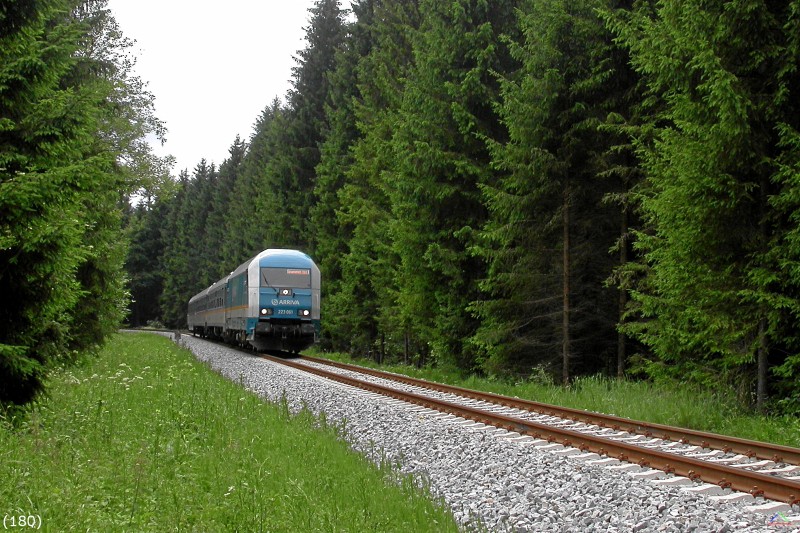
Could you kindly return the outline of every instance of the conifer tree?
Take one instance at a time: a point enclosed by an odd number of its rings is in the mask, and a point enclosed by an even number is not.
[[[680,377],[710,384],[724,380],[757,392],[758,403],[763,406],[767,396],[767,368],[785,363],[787,353],[794,353],[797,327],[797,283],[790,270],[783,269],[797,257],[787,237],[797,204],[787,199],[792,197],[793,180],[786,171],[797,163],[793,140],[798,127],[797,102],[797,1],[765,2],[754,0],[739,0],[722,4],[695,2],[640,3],[631,13],[621,13],[613,25],[660,106],[639,143],[647,181],[640,198],[647,231],[638,234],[638,245],[644,253],[647,275],[635,294],[635,307],[642,320],[628,328],[655,352],[643,365],[651,375]]]
[[[337,222],[349,235],[348,250],[341,259],[342,282],[336,292],[328,293],[326,300],[326,321],[330,319],[333,345],[361,354],[372,351],[380,358],[387,354],[403,354],[407,362],[412,351],[407,322],[399,318],[395,274],[399,265],[399,259],[392,246],[392,236],[389,229],[392,216],[386,177],[394,164],[391,143],[396,126],[406,78],[413,63],[411,38],[419,26],[418,2],[381,1],[364,3],[354,7],[358,25],[369,34],[369,50],[359,61],[356,74],[358,90],[352,109],[359,133],[350,150],[353,160],[347,171],[345,182],[338,195],[341,206],[337,214]]]
[[[194,188],[187,170],[180,172],[177,192],[167,203],[167,216],[163,228],[164,254],[162,263],[163,273],[163,291],[160,299],[163,323],[168,327],[173,328],[183,326],[186,318],[186,308],[189,298],[204,288],[196,268],[189,263],[194,255],[193,250],[198,244],[192,242],[188,222],[191,216],[190,205],[190,197]]]
[[[197,290],[209,286],[218,279],[213,275],[219,267],[214,261],[214,254],[209,251],[214,247],[209,230],[209,220],[213,214],[214,204],[213,200],[218,178],[216,168],[214,164],[209,165],[205,159],[201,159],[194,169],[193,178],[190,182],[190,193],[186,196],[185,213],[185,219],[190,253],[187,258],[189,271],[194,274],[189,278],[194,281]],[[184,304],[188,304],[189,299],[196,291],[185,295]]]
[[[352,226],[339,217],[342,207],[340,194],[347,181],[347,174],[353,165],[352,146],[360,138],[353,107],[358,95],[358,63],[370,52],[372,45],[370,28],[374,1],[369,0],[353,3],[354,22],[346,26],[346,35],[335,57],[335,68],[328,73],[329,91],[326,108],[326,120],[329,126],[320,150],[320,162],[317,166],[314,205],[311,211],[311,227],[315,260],[325,274],[323,298],[326,302],[326,320],[323,326],[323,346],[330,347],[337,345],[341,350],[344,339],[353,333],[358,332],[367,337],[372,337],[374,332],[365,324],[353,328],[346,325],[347,317],[359,313],[360,304],[364,299],[354,300],[342,297],[342,283],[346,283],[342,273],[342,261],[349,251],[348,243],[352,237]]]
[[[279,245],[280,241],[275,239],[276,227],[288,224],[287,215],[276,198],[275,183],[267,181],[267,177],[273,168],[274,160],[277,156],[277,144],[285,124],[283,120],[284,109],[279,99],[275,98],[263,111],[256,122],[234,183],[224,221],[226,237],[223,246],[223,254],[229,267],[239,264],[262,249]]]
[[[467,341],[478,325],[467,311],[468,304],[478,298],[477,282],[484,276],[483,263],[469,252],[476,232],[484,222],[486,214],[480,195],[480,186],[494,181],[485,140],[497,138],[502,132],[493,105],[500,99],[496,73],[509,71],[512,62],[500,36],[513,28],[515,1],[473,2],[464,0],[444,4],[434,1],[421,1],[422,24],[413,41],[415,62],[406,85],[392,145],[395,161],[391,172],[385,175],[393,216],[390,229],[400,264],[396,280],[400,317],[410,325],[412,336],[425,341],[436,359],[450,360],[467,369],[472,367],[475,355]]]
[[[211,198],[211,204],[206,222],[204,249],[205,253],[209,259],[209,275],[213,282],[228,274],[232,266],[237,264],[225,254],[225,249],[230,237],[226,227],[226,219],[231,216],[231,205],[235,184],[242,172],[247,146],[238,135],[229,149],[229,155],[220,166],[216,179],[210,188]],[[249,217],[245,217],[251,224],[253,223]]]
[[[40,388],[43,372],[57,360],[64,360],[72,350],[83,350],[96,345],[115,329],[124,311],[125,293],[121,268],[124,257],[118,202],[135,188],[130,167],[145,151],[141,150],[143,136],[161,127],[152,114],[152,98],[131,75],[124,51],[127,45],[101,0],[78,2],[55,0],[4,6],[0,20],[0,113],[0,235],[0,291],[3,295],[0,312],[0,404],[29,402]]]
[[[513,49],[522,67],[504,80],[501,115],[510,135],[509,143],[492,143],[493,164],[505,174],[496,184],[487,184],[482,191],[491,214],[483,232],[479,253],[489,261],[490,269],[482,287],[487,296],[472,306],[483,322],[474,340],[483,350],[483,366],[488,372],[525,371],[540,365],[567,383],[575,369],[593,373],[602,369],[611,356],[616,336],[614,329],[615,296],[603,288],[603,280],[611,274],[613,261],[608,252],[615,240],[618,225],[614,223],[613,212],[601,199],[615,187],[604,178],[603,154],[610,148],[608,136],[598,128],[609,112],[609,79],[610,38],[596,12],[602,2],[549,0],[524,3],[519,12],[522,39]]]
[[[292,87],[287,96],[286,128],[281,131],[282,138],[276,147],[267,180],[273,184],[276,203],[285,214],[286,226],[279,226],[275,228],[277,242],[307,249],[313,241],[309,222],[313,205],[317,166],[320,160],[320,145],[327,134],[326,103],[331,90],[328,74],[334,71],[336,51],[340,48],[344,33],[344,12],[340,9],[339,0],[318,0],[310,10],[311,17],[306,32],[306,47],[298,53],[296,60],[297,64],[293,69]]]
[[[162,230],[167,214],[168,196],[164,194],[158,198],[140,202],[128,216],[126,225],[130,242],[125,268],[129,281],[131,302],[129,308],[129,324],[134,327],[140,327],[161,320],[161,311],[159,299],[163,289],[164,236]]]

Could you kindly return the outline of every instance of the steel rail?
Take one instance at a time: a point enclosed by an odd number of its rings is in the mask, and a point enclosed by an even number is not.
[[[719,450],[786,464],[800,465],[800,449],[791,447],[659,424],[632,420],[627,418],[554,405],[457,387],[363,367],[318,358],[303,356],[303,359],[340,368],[422,387],[525,410],[628,432]]]
[[[345,384],[469,419],[492,425],[511,431],[605,456],[678,475],[761,497],[794,505],[800,502],[800,482],[672,454],[566,429],[489,412],[379,385],[290,360],[261,354],[261,357],[280,364]]]

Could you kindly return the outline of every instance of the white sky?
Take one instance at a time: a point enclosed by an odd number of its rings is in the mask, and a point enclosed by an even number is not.
[[[304,38],[314,0],[226,0],[222,1],[186,0],[109,0],[108,5],[125,36],[136,41],[133,51],[137,58],[136,72],[155,96],[156,116],[165,122],[168,129],[166,145],[155,148],[157,155],[173,154],[177,160],[174,176],[184,169],[192,171],[202,158],[219,166],[229,155],[228,150],[238,134],[247,142],[261,112],[276,96],[285,101],[297,52],[305,48]]]

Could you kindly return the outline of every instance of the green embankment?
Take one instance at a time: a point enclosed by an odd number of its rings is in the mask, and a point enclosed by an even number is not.
[[[394,531],[456,531],[453,517],[422,490],[387,469],[376,468],[338,439],[334,428],[322,427],[308,412],[292,417],[284,406],[270,404],[215,374],[165,338],[149,334],[118,334],[96,358],[89,358],[80,365],[57,373],[50,378],[48,397],[31,409],[26,420],[13,429],[7,420],[0,425],[0,510],[9,525],[12,517],[29,516],[40,518],[43,531]]]

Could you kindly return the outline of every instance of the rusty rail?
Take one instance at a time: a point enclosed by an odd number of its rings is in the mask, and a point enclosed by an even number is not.
[[[543,414],[652,437],[710,448],[776,462],[796,465],[800,465],[800,449],[779,445],[652,423],[637,421],[626,418],[548,404],[457,387],[363,367],[317,358],[303,356],[307,360],[340,368],[444,392]]]
[[[601,436],[586,434],[571,430],[519,419],[402,391],[313,367],[293,361],[270,356],[262,355],[266,359],[345,384],[437,410],[523,434],[606,456],[698,480],[773,500],[794,504],[800,503],[800,482],[673,454],[612,440]]]

